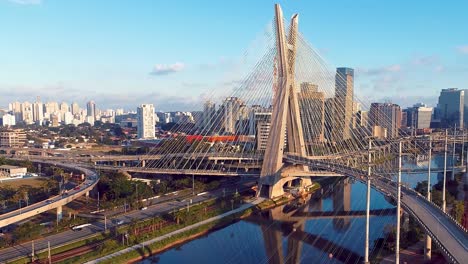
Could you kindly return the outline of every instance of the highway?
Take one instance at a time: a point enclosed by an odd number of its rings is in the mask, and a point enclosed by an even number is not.
[[[434,204],[430,202],[413,190],[402,186],[401,190],[404,195],[401,200],[402,206],[407,212],[414,216],[437,244],[448,261],[460,263],[465,263],[468,256],[468,233],[450,217]],[[365,178],[363,175],[367,175],[367,172],[343,165],[314,160],[309,160],[306,158],[292,155],[288,155],[287,159],[291,162],[296,163],[300,163],[317,168],[333,171],[354,177],[359,180],[364,182]],[[389,180],[378,174],[372,174],[371,183],[376,190],[388,196],[396,198],[396,183]]]
[[[34,216],[52,209],[60,208],[64,205],[85,194],[92,190],[99,180],[99,177],[94,171],[74,165],[54,162],[47,162],[36,160],[31,161],[36,162],[45,163],[57,166],[74,170],[78,170],[82,172],[86,175],[86,180],[78,186],[78,189],[74,189],[70,190],[64,195],[59,195],[52,197],[47,200],[32,204],[23,208],[0,215],[0,228],[4,227],[10,224],[24,220]]]
[[[235,193],[237,187],[239,192],[253,187],[254,182],[250,181],[242,181],[237,183],[229,183],[214,191],[208,192],[203,195],[196,195],[184,198],[182,201],[173,200],[148,206],[146,210],[135,210],[111,219],[107,219],[107,229],[115,227],[118,220],[122,220],[124,224],[128,224],[134,219],[138,220],[156,216],[165,213],[182,208],[186,208],[191,199],[193,204],[199,203],[216,197],[221,197],[224,195],[229,195]],[[71,243],[88,237],[99,232],[104,231],[105,227],[104,220],[99,220],[86,227],[79,231],[70,230],[43,238],[39,239],[34,242],[35,250],[39,251],[47,249],[47,244],[49,240],[52,248]],[[4,263],[15,259],[30,255],[32,243],[30,242],[0,250],[0,263]],[[167,197],[161,197],[161,200],[167,199]],[[173,195],[174,199],[178,197],[177,195]]]

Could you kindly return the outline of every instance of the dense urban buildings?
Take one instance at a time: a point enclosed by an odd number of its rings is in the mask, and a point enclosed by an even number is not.
[[[371,127],[374,132],[374,136],[382,138],[382,137],[395,138],[399,136],[399,130],[401,126],[401,118],[402,114],[400,106],[395,104],[389,103],[372,103],[370,107],[369,114],[369,122]]]

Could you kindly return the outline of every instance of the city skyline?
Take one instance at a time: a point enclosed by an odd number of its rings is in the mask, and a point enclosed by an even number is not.
[[[201,110],[203,103],[203,94],[218,87],[231,84],[238,79],[227,74],[236,64],[248,44],[271,20],[271,1],[256,3],[244,9],[246,3],[212,3],[207,10],[188,5],[143,1],[136,5],[120,3],[82,1],[62,3],[58,1],[4,1],[0,2],[0,22],[9,41],[0,45],[0,55],[8,67],[0,73],[0,89],[9,92],[0,99],[0,107],[6,108],[9,101],[32,101],[39,94],[46,102],[51,100],[84,103],[92,99],[104,108],[116,108],[135,109],[140,103],[152,103],[158,111]],[[369,95],[373,101],[390,101],[405,107],[421,101],[435,107],[439,89],[453,87],[466,88],[468,70],[465,65],[468,60],[468,31],[462,26],[468,22],[462,12],[466,3],[453,1],[451,5],[438,6],[436,2],[427,2],[424,6],[405,4],[405,10],[400,9],[401,3],[374,3],[365,1],[360,3],[348,3],[338,7],[322,3],[291,2],[283,4],[287,17],[296,9],[301,9],[301,24],[306,24],[302,32],[335,67],[350,67],[356,70],[355,90],[358,96]],[[169,20],[173,21],[170,31],[161,24]],[[238,27],[239,20],[249,23],[250,27]],[[438,17],[434,19],[431,14],[436,9]],[[211,18],[218,21],[217,26],[210,22]],[[341,29],[346,20],[347,30]],[[222,15],[230,12],[236,17]],[[25,20],[15,19],[24,15]],[[189,13],[194,8],[196,15]]]

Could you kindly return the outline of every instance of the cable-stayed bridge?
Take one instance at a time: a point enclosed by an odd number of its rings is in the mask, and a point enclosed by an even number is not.
[[[298,31],[299,16],[294,14],[286,27],[281,8],[276,4],[275,18],[254,46],[253,52],[246,52],[244,79],[235,82],[233,89],[221,89],[229,92],[217,107],[215,101],[221,97],[216,90],[204,103],[202,112],[196,122],[181,120],[174,125],[169,136],[161,141],[145,155],[83,158],[71,157],[54,157],[58,159],[80,162],[92,161],[100,169],[117,169],[135,173],[192,176],[245,176],[258,177],[258,196],[273,198],[281,197],[291,186],[303,191],[312,185],[311,177],[352,177],[367,184],[366,235],[369,231],[369,218],[373,212],[369,208],[371,187],[397,200],[397,213],[401,208],[416,218],[427,234],[426,255],[430,259],[431,239],[437,244],[448,261],[461,263],[468,254],[468,233],[446,213],[445,203],[442,209],[431,202],[430,191],[426,198],[401,185],[402,160],[409,162],[417,157],[428,155],[428,166],[418,171],[431,173],[431,155],[433,148],[444,154],[444,181],[462,169],[464,162],[452,168],[453,173],[447,173],[447,160],[455,161],[458,156],[463,160],[464,134],[453,128],[452,135],[441,133],[424,136],[414,136],[399,130],[400,126],[398,107],[392,104],[372,105],[364,94],[359,98],[354,91],[354,70],[349,68],[332,69]],[[339,217],[363,215],[341,209]],[[368,263],[369,243],[367,234],[364,261]],[[363,111],[357,109],[368,109],[366,118]],[[397,240],[397,263],[399,245]],[[399,176],[397,180],[393,180],[395,174]],[[398,216],[397,232],[400,224]],[[297,237],[305,235],[296,233]]]
[[[300,189],[307,189],[312,183],[310,177],[331,175],[352,177],[365,182],[368,186],[367,209],[370,205],[370,187],[397,199],[397,212],[403,209],[416,218],[427,233],[426,256],[430,258],[431,238],[440,248],[449,262],[462,262],[468,251],[468,236],[465,230],[446,213],[445,201],[442,209],[430,202],[430,196],[424,198],[401,185],[402,160],[408,161],[415,157],[429,154],[428,176],[430,175],[431,149],[442,151],[445,157],[444,183],[447,177],[453,177],[459,167],[453,167],[451,175],[447,175],[447,155],[451,154],[452,164],[456,159],[457,145],[464,144],[464,135],[457,135],[453,128],[450,153],[448,147],[449,135],[441,133],[433,136],[416,136],[399,131],[401,119],[399,106],[388,104],[373,105],[354,95],[354,70],[349,68],[330,69],[330,67],[298,31],[299,16],[294,14],[286,27],[281,8],[276,4],[275,19],[263,36],[264,49],[258,48],[254,52],[260,57],[248,69],[246,76],[221,103],[219,107],[215,108],[216,95],[204,104],[200,122],[178,122],[171,131],[171,137],[164,139],[140,161],[140,172],[155,170],[167,173],[171,170],[182,175],[190,175],[198,171],[210,175],[209,171],[216,171],[227,176],[231,173],[246,174],[255,172],[259,174],[257,196],[272,198],[281,197],[287,188],[294,186]],[[369,108],[367,120],[355,110],[359,106]],[[364,261],[368,262],[369,241],[367,236]],[[366,211],[366,234],[368,234],[370,212]],[[396,262],[399,262],[399,232],[397,241]],[[397,233],[400,227],[400,220],[397,216]],[[398,175],[396,182],[391,175]],[[185,153],[177,157],[173,153]],[[402,200],[400,193],[406,194]]]

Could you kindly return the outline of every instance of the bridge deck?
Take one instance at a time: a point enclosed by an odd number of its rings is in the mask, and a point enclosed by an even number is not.
[[[447,258],[453,262],[466,263],[466,259],[468,255],[468,233],[464,230],[452,219],[438,207],[428,201],[412,190],[407,189],[403,187],[401,192],[405,193],[404,197],[401,199],[402,205],[409,213],[416,217],[425,229],[426,228],[429,234],[442,249]],[[338,164],[334,164],[321,161],[311,160],[301,157],[290,155],[286,158],[296,163],[301,162],[310,166],[329,170],[356,178],[360,180],[362,175],[366,175],[366,172]],[[383,180],[382,175],[374,174],[371,182],[374,188],[387,195],[395,196],[395,192],[391,192],[396,188],[388,182]]]

